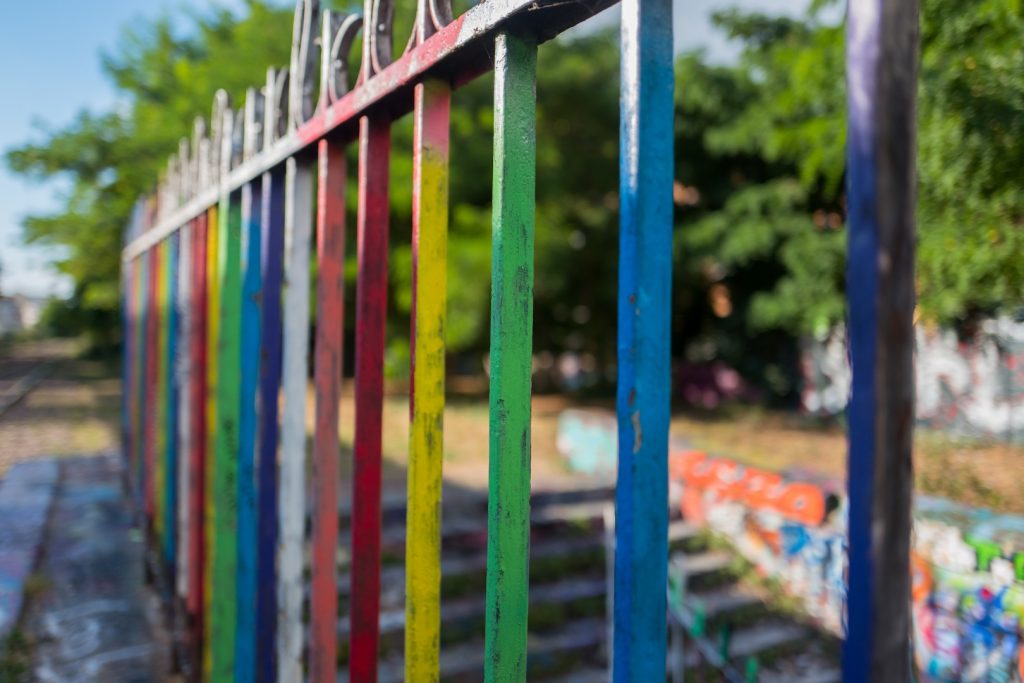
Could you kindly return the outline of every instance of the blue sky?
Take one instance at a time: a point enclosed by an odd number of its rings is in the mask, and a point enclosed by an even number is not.
[[[0,63],[4,64],[3,104],[0,108],[0,152],[41,137],[35,126],[56,130],[70,121],[80,109],[104,110],[116,105],[116,92],[100,71],[100,53],[115,46],[122,27],[185,7],[206,8],[221,6],[240,8],[243,0],[48,0],[41,2],[0,2]],[[0,294],[24,293],[35,296],[68,295],[71,283],[56,273],[50,264],[59,251],[23,244],[20,223],[24,215],[52,209],[62,189],[60,182],[40,185],[13,175],[0,163]],[[703,46],[715,59],[728,60],[736,51],[709,28],[708,14],[712,9],[733,5],[788,13],[806,7],[806,0],[676,0],[675,26],[677,51]],[[592,20],[599,25],[617,20],[613,9]]]

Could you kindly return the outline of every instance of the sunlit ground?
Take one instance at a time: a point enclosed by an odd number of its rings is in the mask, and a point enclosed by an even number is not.
[[[64,358],[57,360],[48,377],[22,401],[0,418],[0,474],[18,460],[50,455],[76,455],[108,452],[118,449],[120,394],[117,363]],[[791,414],[737,406],[710,413],[683,411],[673,415],[672,436],[686,440],[694,447],[769,469],[802,469],[842,478],[846,467],[845,437],[840,424],[826,425]],[[1024,512],[1024,446],[959,440],[938,433],[919,430],[915,440],[915,471],[917,491],[1005,511]],[[449,395],[445,416],[444,474],[449,482],[472,488],[484,488],[487,482],[488,410],[486,395]],[[535,484],[570,484],[581,477],[570,472],[556,447],[557,420],[561,411],[577,404],[562,396],[536,396],[533,401],[532,475]],[[402,393],[386,396],[383,415],[384,480],[386,486],[399,492],[404,486],[409,434],[409,398]],[[342,476],[350,481],[349,456],[355,421],[351,380],[345,382],[341,404],[340,429],[345,452]],[[314,394],[310,386],[307,423],[312,433]],[[614,407],[609,401],[594,408],[609,411]],[[2,355],[10,361],[10,349]]]

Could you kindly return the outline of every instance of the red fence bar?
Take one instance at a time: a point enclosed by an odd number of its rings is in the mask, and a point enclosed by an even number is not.
[[[205,507],[207,435],[206,404],[207,384],[207,246],[207,216],[203,214],[194,221],[192,246],[193,250],[192,325],[191,347],[193,375],[191,386],[190,418],[192,422],[192,439],[190,453],[188,508],[189,506],[189,534],[188,584],[186,605],[191,624],[193,667],[198,670],[200,663],[200,646],[204,632],[204,621]]]
[[[847,274],[852,390],[848,411],[849,463],[849,544],[847,634],[843,650],[843,677],[846,682],[911,680],[910,547],[912,485],[912,443],[914,416],[913,336],[915,221],[915,99],[917,86],[918,12],[915,0],[851,0],[847,20],[848,135],[847,142],[848,251]]]
[[[195,221],[180,230],[178,285],[178,316],[179,320],[176,375],[179,384],[177,413],[178,427],[177,517],[176,568],[176,594],[182,606],[187,605],[189,556],[191,551],[190,526],[190,512],[192,431],[193,427],[191,409],[193,400],[192,387],[196,379],[194,375],[192,347],[193,329],[193,273]]]
[[[359,151],[357,243],[359,265],[356,298],[356,346],[354,467],[352,524],[351,623],[350,680],[360,683],[374,683],[377,679],[377,661],[379,637],[381,494],[381,430],[383,391],[383,359],[387,302],[388,178],[390,143],[390,121],[363,116],[360,126]]]
[[[317,262],[318,266],[315,365],[316,414],[313,450],[311,595],[310,632],[310,681],[314,683],[335,683],[337,671],[337,597],[336,555],[338,537],[339,415],[343,352],[345,228],[345,164],[344,149],[326,140],[319,142],[317,226]]]

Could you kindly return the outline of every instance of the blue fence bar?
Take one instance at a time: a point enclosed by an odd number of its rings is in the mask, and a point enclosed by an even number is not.
[[[915,163],[914,157],[917,35],[917,4],[915,0],[852,0],[849,5],[847,25],[848,132],[847,145],[848,241],[847,288],[853,390],[848,408],[849,464],[849,508],[848,623],[843,652],[843,677],[846,682],[911,681],[910,620],[910,557],[913,409],[913,358]]]
[[[666,595],[668,543],[668,439],[671,367],[670,355],[673,207],[673,143],[673,107],[672,0],[626,0],[622,2],[620,140],[620,235],[618,317],[618,376],[617,399],[619,461],[616,494],[616,524],[613,651],[613,681],[636,683],[666,679]]]
[[[256,661],[257,553],[258,548],[256,458],[258,423],[257,392],[261,366],[261,296],[262,276],[261,194],[260,181],[256,180],[243,187],[241,200],[242,246],[242,274],[241,347],[240,367],[241,373],[241,407],[239,419],[238,484],[238,512],[237,623],[235,681],[254,682]]]
[[[278,467],[277,458],[279,433],[278,410],[278,397],[281,385],[282,312],[281,307],[281,290],[283,273],[284,223],[284,187],[282,174],[265,173],[261,182],[261,268],[262,272],[261,365],[259,396],[259,452],[257,466],[258,491],[257,612],[257,682],[271,683],[276,677],[276,637],[277,583],[276,564],[278,512]]]

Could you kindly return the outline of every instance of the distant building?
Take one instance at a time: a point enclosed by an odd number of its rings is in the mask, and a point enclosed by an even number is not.
[[[6,337],[14,334],[24,329],[22,321],[21,311],[16,300],[10,297],[0,296],[0,338]]]
[[[24,330],[31,330],[39,323],[44,309],[49,299],[40,297],[34,297],[17,294],[12,297],[15,301],[18,307],[20,313],[21,323]]]

